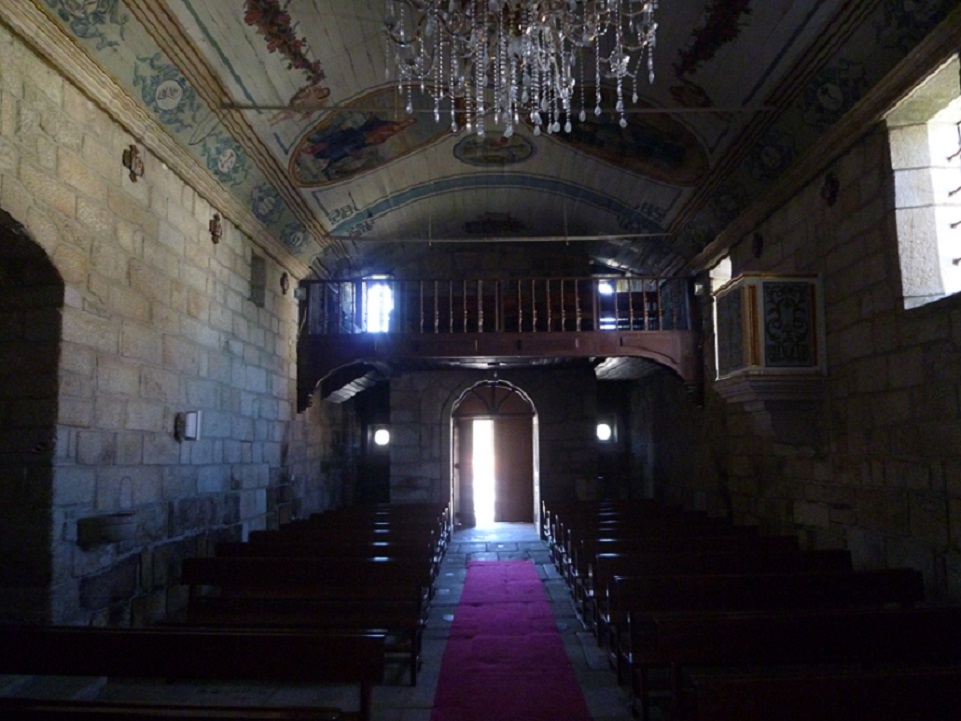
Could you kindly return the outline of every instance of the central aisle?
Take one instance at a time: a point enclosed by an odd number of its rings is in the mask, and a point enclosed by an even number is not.
[[[471,561],[442,660],[431,721],[496,721],[500,720],[551,721],[562,718],[566,721],[590,721],[591,717],[567,654],[542,582],[533,563],[528,560],[502,560],[498,561]]]

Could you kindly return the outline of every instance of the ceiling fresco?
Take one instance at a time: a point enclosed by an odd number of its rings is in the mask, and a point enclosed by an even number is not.
[[[386,79],[382,0],[22,0],[35,5],[101,67],[290,252],[322,274],[350,275],[387,270],[383,265],[398,262],[397,245],[474,239],[479,243],[515,238],[581,239],[576,248],[603,265],[652,274],[678,272],[803,153],[949,12],[957,0],[810,0],[661,0],[656,17],[659,25],[653,85],[644,84],[625,130],[611,116],[592,117],[568,133],[537,135],[522,125],[511,138],[492,130],[483,137],[452,129],[447,110],[436,123],[430,100],[416,91],[402,94]],[[415,112],[404,112],[409,98]]]

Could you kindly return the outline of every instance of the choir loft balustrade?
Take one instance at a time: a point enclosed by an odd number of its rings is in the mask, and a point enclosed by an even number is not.
[[[352,280],[309,281],[302,284],[306,297],[303,333],[309,336],[338,334],[393,333],[578,332],[603,330],[690,330],[689,279],[667,279],[644,277],[590,278],[531,278],[504,280],[398,280],[383,278]]]
[[[692,319],[692,284],[689,278],[623,277],[594,276],[456,280],[372,278],[304,281],[299,288],[301,329],[298,348],[300,405],[304,407],[318,382],[351,365],[392,366],[407,359],[502,360],[569,357],[594,358],[642,355],[670,367],[687,380],[693,380],[695,361]],[[360,370],[345,373],[351,379]]]

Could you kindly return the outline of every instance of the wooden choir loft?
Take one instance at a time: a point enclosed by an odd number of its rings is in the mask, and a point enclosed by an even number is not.
[[[699,379],[693,313],[693,285],[690,279],[627,277],[559,277],[501,279],[310,281],[299,288],[303,298],[298,345],[298,403],[305,406],[318,383],[331,379],[322,385],[322,396],[337,393],[337,378],[347,376],[355,383],[358,373],[350,373],[350,366],[401,363],[417,360],[471,360],[480,367],[540,358],[646,358],[656,361],[693,385]]]

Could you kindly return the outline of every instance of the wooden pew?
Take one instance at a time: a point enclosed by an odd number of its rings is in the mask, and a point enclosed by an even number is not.
[[[722,518],[711,517],[699,511],[687,511],[678,507],[650,504],[643,504],[633,507],[625,507],[614,510],[591,512],[557,514],[554,519],[552,531],[552,544],[557,547],[559,553],[569,553],[572,545],[582,538],[598,538],[604,535],[604,529],[634,528],[638,529],[652,526],[656,524],[666,524],[672,527],[687,527],[695,525],[706,527],[715,526],[731,526],[730,522]]]
[[[393,520],[356,520],[347,518],[327,519],[329,520],[313,519],[292,521],[271,533],[278,534],[284,534],[295,531],[313,533],[321,535],[335,531],[345,532],[349,535],[360,535],[374,531],[414,539],[430,537],[440,540],[442,530],[433,524],[410,523]]]
[[[349,544],[370,543],[425,543],[433,549],[431,556],[441,559],[446,550],[436,529],[414,526],[390,526],[373,524],[356,526],[318,525],[304,523],[295,525],[290,524],[278,530],[268,531],[252,531],[249,536],[249,543],[269,542],[274,543],[307,543],[322,544],[345,543]]]
[[[601,519],[608,519],[629,514],[636,517],[647,516],[656,516],[680,512],[680,508],[666,506],[652,499],[630,500],[576,501],[547,503],[543,504],[543,534],[556,564],[559,560],[559,556],[563,553],[568,529],[577,526],[586,526],[597,522]]]
[[[909,667],[961,664],[961,608],[951,608],[869,609],[824,609],[764,612],[678,612],[658,613],[629,619],[630,653],[627,659],[634,699],[640,707],[641,715],[647,719],[652,700],[658,692],[672,704],[683,698],[690,688],[689,675],[700,670],[725,671],[806,665],[820,672],[827,665],[860,664]],[[658,678],[665,683],[659,687],[655,682]]]
[[[251,708],[198,705],[193,706],[59,699],[36,699],[21,697],[0,697],[0,718],[24,721],[160,721],[189,718],[193,721],[335,721],[348,718],[338,709],[300,708]]]
[[[695,700],[691,708],[671,718],[678,721],[955,721],[961,708],[961,668],[897,669],[821,674],[780,674],[771,676],[719,677],[694,678]]]
[[[0,626],[0,674],[68,676],[98,676],[173,680],[183,682],[232,681],[252,681],[286,683],[349,684],[359,687],[359,703],[354,717],[367,721],[371,719],[373,685],[384,683],[384,636],[380,634],[362,634],[168,629],[129,629],[58,626]],[[28,700],[4,699],[5,718],[21,718],[18,704],[30,705]],[[190,717],[194,707],[178,707],[182,717]]]
[[[574,515],[587,515],[634,509],[645,507],[652,509],[663,508],[663,504],[653,499],[601,499],[592,501],[573,500],[559,501],[551,501],[541,500],[541,533],[542,539],[549,543],[556,535],[554,530],[557,525],[559,518],[567,514]]]
[[[356,597],[346,594],[335,599],[258,596],[238,598],[212,596],[193,599],[182,617],[173,619],[174,623],[211,628],[266,628],[322,630],[361,633],[382,633],[386,636],[385,655],[402,657],[408,665],[411,686],[415,686],[422,661],[422,638],[428,615],[419,600],[406,589],[379,586],[365,591],[365,595]]]
[[[402,653],[409,659],[411,684],[415,686],[420,662],[421,640],[426,620],[433,580],[431,563],[423,559],[393,559],[254,556],[249,557],[187,558],[182,565],[181,582],[190,586],[186,619],[193,623],[207,622],[219,625],[296,626],[350,630],[386,630],[393,635],[387,649],[393,654]],[[313,617],[303,610],[311,606],[324,612]],[[395,643],[394,636],[403,640]]]
[[[758,527],[732,524],[728,518],[709,516],[705,513],[668,507],[664,508],[645,508],[635,511],[624,511],[592,517],[568,519],[562,518],[559,522],[559,532],[564,551],[569,553],[581,538],[614,538],[651,537],[657,535],[705,535],[758,534]],[[664,528],[667,533],[659,533]]]
[[[220,558],[236,557],[287,558],[308,558],[363,559],[385,558],[406,559],[413,561],[427,559],[430,565],[432,580],[436,579],[442,559],[430,542],[421,541],[379,541],[340,539],[301,541],[279,537],[265,536],[251,542],[220,542],[215,547],[214,556]]]
[[[448,505],[437,503],[412,503],[408,504],[382,504],[353,506],[314,514],[305,520],[295,521],[292,525],[310,525],[359,527],[374,524],[396,527],[406,526],[427,528],[435,533],[442,548],[446,548],[450,540],[453,526]]]
[[[606,625],[600,620],[609,616],[605,602],[608,596],[609,585],[616,576],[658,576],[820,572],[825,573],[846,573],[854,570],[850,551],[843,549],[832,549],[788,552],[746,548],[735,552],[710,552],[690,551],[668,552],[645,552],[629,554],[600,554],[596,556],[592,577],[594,595],[583,597],[582,602],[590,604],[594,612],[594,626],[597,631],[598,641],[602,643]]]
[[[272,531],[251,531],[248,541],[253,542],[267,540],[279,542],[290,541],[300,542],[318,540],[326,541],[340,539],[351,542],[429,542],[440,548],[440,544],[436,529],[417,526],[392,526],[385,524],[363,524],[356,526],[349,525],[327,524],[293,523]]]
[[[572,564],[568,581],[575,598],[579,592],[578,586],[593,587],[594,561],[599,554],[611,553],[624,554],[667,552],[707,552],[730,553],[753,551],[786,552],[801,550],[797,536],[782,535],[774,536],[730,535],[706,536],[698,535],[643,538],[582,538],[573,549]]]
[[[185,558],[181,570],[181,582],[190,586],[193,595],[201,585],[217,587],[222,595],[258,595],[257,590],[268,589],[277,592],[282,590],[291,597],[303,596],[336,598],[343,588],[379,586],[409,587],[417,589],[425,600],[429,600],[432,584],[431,563],[424,559],[355,559],[255,557],[213,558]]]
[[[215,557],[337,557],[360,558],[386,557],[395,558],[421,559],[431,558],[433,550],[429,545],[421,541],[375,541],[346,539],[339,542],[332,538],[330,543],[299,541],[277,535],[260,537],[255,540],[244,542],[231,541],[218,543],[215,548]]]
[[[608,606],[606,616],[611,653],[620,680],[624,680],[631,651],[628,619],[631,615],[641,623],[644,616],[660,611],[700,610],[704,611],[735,610],[767,610],[876,607],[892,604],[906,607],[924,601],[923,575],[915,569],[894,568],[837,573],[828,572],[665,576],[616,576],[608,588]]]
[[[420,662],[422,632],[426,622],[428,604],[443,553],[443,538],[451,529],[447,504],[426,503],[421,504],[353,506],[329,511],[287,524],[277,531],[253,532],[248,543],[227,542],[216,545],[216,559],[191,559],[183,565],[183,582],[191,584],[191,602],[181,621],[232,626],[373,629],[389,631],[388,651],[409,657],[411,684],[415,685]],[[201,598],[197,590],[203,586],[217,594]]]
[[[295,522],[326,522],[341,519],[351,519],[355,521],[392,519],[422,525],[451,526],[451,518],[449,505],[445,503],[405,503],[401,504],[379,503],[377,504],[363,504],[340,507],[319,512]]]
[[[566,578],[570,573],[568,569],[573,559],[573,551],[581,540],[588,538],[605,538],[638,539],[659,537],[714,536],[736,536],[757,537],[759,533],[757,527],[732,525],[728,520],[691,512],[674,512],[664,515],[644,512],[639,515],[631,514],[597,522],[569,525],[562,528],[563,540],[557,552],[559,569]]]

